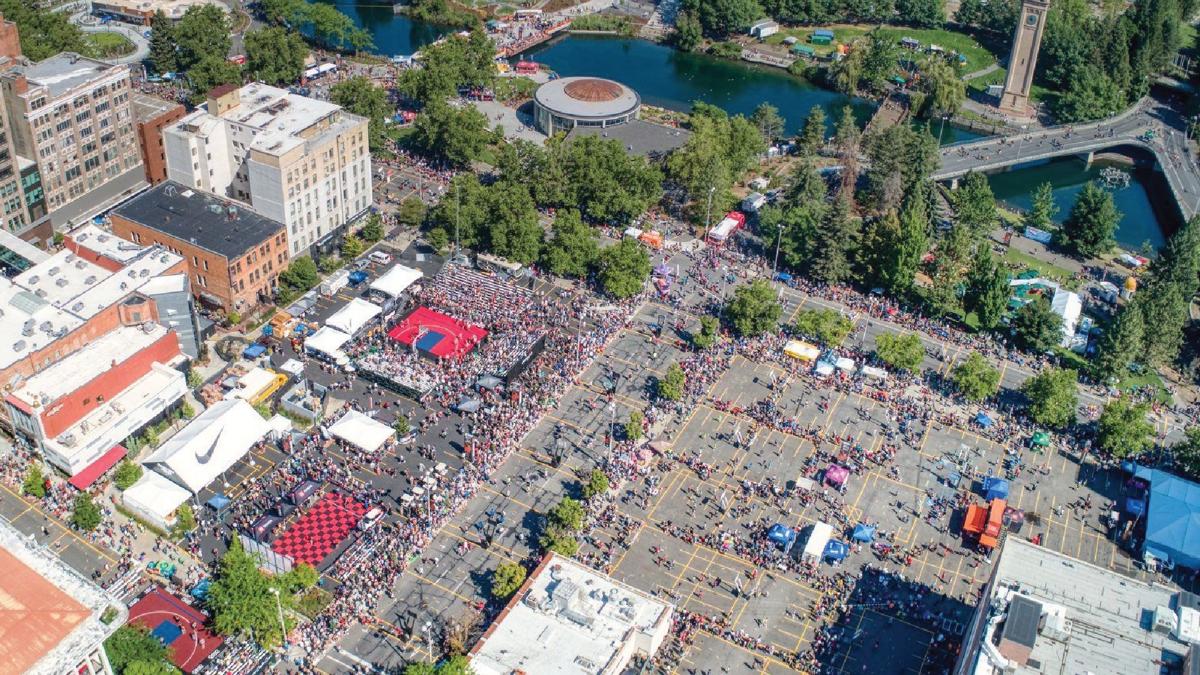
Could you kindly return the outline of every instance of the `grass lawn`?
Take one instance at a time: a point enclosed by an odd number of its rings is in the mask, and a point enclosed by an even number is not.
[[[129,39],[119,33],[111,32],[85,33],[85,40],[93,56],[102,58],[123,55],[134,52],[134,45]]]
[[[1156,391],[1155,399],[1164,404],[1171,405],[1173,400],[1167,391],[1160,376],[1156,372],[1148,371],[1138,375],[1130,375],[1120,380],[1117,386],[1120,391],[1125,392],[1148,386]]]
[[[968,90],[985,94],[989,85],[1003,85],[1006,77],[1006,69],[1002,67],[986,75],[966,81]],[[1030,98],[1035,101],[1049,103],[1056,94],[1042,85],[1034,84],[1030,92]],[[972,67],[972,71],[977,70]]]
[[[981,45],[972,37],[964,33],[943,29],[922,29],[894,26],[883,26],[880,31],[897,42],[903,37],[911,37],[920,41],[923,45],[936,44],[946,49],[955,51],[966,56],[967,61],[963,68],[964,72],[973,72],[987,67],[997,62],[996,56]],[[873,27],[838,24],[840,25],[784,28],[778,33],[767,38],[766,43],[779,44],[788,36],[798,37],[800,43],[813,47],[817,54],[823,56],[833,52],[837,43],[847,43],[867,34]],[[830,45],[813,45],[809,43],[809,38],[814,31],[821,28],[831,29],[834,33],[834,43]]]
[[[1068,270],[1018,250],[1010,247],[1005,253],[1003,257],[1004,262],[1018,267],[1017,273],[1025,269],[1036,269],[1041,277],[1053,280],[1072,290],[1076,289],[1080,283],[1072,277],[1072,273]]]

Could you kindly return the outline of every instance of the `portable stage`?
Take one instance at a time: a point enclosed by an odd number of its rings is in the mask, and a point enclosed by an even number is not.
[[[335,493],[328,493],[271,545],[275,552],[291,557],[296,562],[304,562],[316,567],[347,538],[367,510],[363,505],[351,498]]]
[[[129,612],[129,623],[142,626],[167,647],[167,655],[172,664],[187,673],[193,672],[214,651],[222,644],[223,638],[204,627],[209,619],[196,609],[157,586],[131,606]]]
[[[480,327],[469,324],[449,316],[422,306],[413,311],[402,321],[390,330],[388,334],[390,338],[408,346],[414,346],[421,354],[433,359],[460,358],[470,353],[487,337],[488,331]]]

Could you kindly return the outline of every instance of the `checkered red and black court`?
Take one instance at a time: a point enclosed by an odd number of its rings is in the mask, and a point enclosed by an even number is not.
[[[335,493],[328,493],[271,545],[275,552],[291,557],[297,563],[304,562],[317,566],[346,538],[367,510],[363,505],[351,498]]]

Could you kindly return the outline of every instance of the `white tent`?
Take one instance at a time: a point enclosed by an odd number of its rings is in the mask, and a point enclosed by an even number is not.
[[[379,449],[394,433],[392,428],[358,411],[350,410],[328,429],[329,434],[335,437],[348,442],[368,452],[373,452]]]
[[[146,459],[144,463],[149,469],[157,471],[193,493],[198,493],[248,453],[252,446],[270,433],[270,426],[248,402],[240,399],[222,400],[211,406]]]
[[[191,492],[153,471],[146,471],[138,481],[122,493],[122,501],[124,506],[136,515],[162,530],[169,530],[175,523],[174,511],[191,497]]]
[[[345,305],[325,322],[325,327],[331,327],[351,336],[355,335],[375,317],[382,312],[382,308],[375,304],[360,298],[354,298],[351,302]]]
[[[370,284],[370,289],[384,294],[397,299],[402,293],[423,276],[423,273],[419,270],[402,265],[395,265]]]
[[[1058,287],[1054,294],[1051,304],[1052,311],[1062,317],[1062,338],[1059,344],[1064,347],[1069,346],[1076,330],[1082,310],[1082,301],[1078,294]]]
[[[888,380],[888,372],[881,368],[867,365],[863,365],[861,369],[861,374],[867,377],[880,380]]]
[[[277,440],[282,438],[293,430],[293,426],[291,420],[284,416],[276,413],[271,419],[267,421],[272,439]]]
[[[312,335],[305,339],[304,346],[306,351],[319,353],[334,359],[342,355],[340,348],[352,339],[350,335],[336,329],[326,326],[319,329]]]

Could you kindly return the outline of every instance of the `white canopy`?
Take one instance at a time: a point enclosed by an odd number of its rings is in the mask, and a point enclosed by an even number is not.
[[[138,481],[123,492],[122,499],[124,506],[135,514],[163,530],[168,530],[175,523],[173,515],[176,509],[190,498],[192,493],[153,471],[146,471]]]
[[[423,276],[423,273],[419,270],[402,265],[395,265],[370,284],[370,289],[383,293],[393,298],[397,297]]]
[[[252,446],[270,432],[270,426],[249,403],[240,399],[219,401],[207,409],[145,460],[145,466],[164,475],[194,493],[198,493],[248,453]]]
[[[351,336],[334,328],[324,326],[304,340],[304,348],[308,351],[317,352],[336,359],[340,352],[340,348],[347,342],[351,341]]]
[[[293,430],[292,422],[286,417],[276,413],[267,423],[269,427],[272,438],[276,440],[280,439]]]
[[[840,370],[852,373],[855,369],[855,362],[851,359],[844,357],[838,357],[834,362],[836,367]]]
[[[330,435],[350,443],[368,452],[375,452],[390,438],[394,435],[392,428],[358,411],[350,410],[328,429]]]
[[[334,328],[348,335],[353,336],[366,325],[369,321],[382,312],[382,308],[375,304],[360,298],[355,298],[347,304],[325,322],[325,326]]]
[[[868,365],[863,365],[860,372],[865,376],[880,380],[884,380],[888,379],[888,373],[886,370],[876,367]]]

